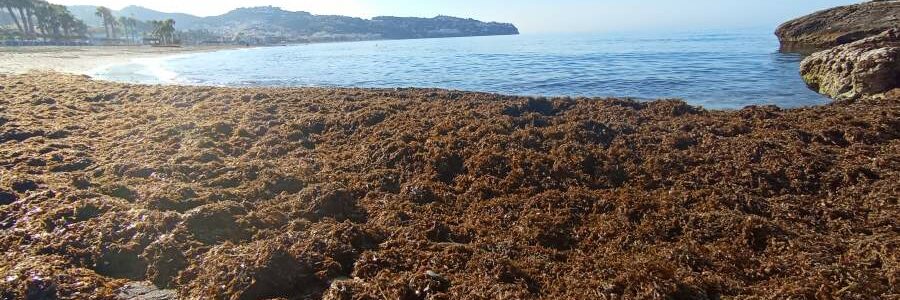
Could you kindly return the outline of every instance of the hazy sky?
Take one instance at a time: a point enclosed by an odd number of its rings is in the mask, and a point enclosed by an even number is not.
[[[408,0],[49,0],[54,3],[103,5],[116,9],[133,4],[167,12],[184,12],[202,16],[217,15],[238,7],[270,5],[277,6],[290,10],[303,10],[318,14],[336,14],[369,18],[381,15],[430,17],[440,14],[514,23],[525,33],[550,32],[582,32],[648,30],[687,30],[705,28],[773,28],[783,21],[818,10],[835,6],[863,2],[851,0],[639,0]]]

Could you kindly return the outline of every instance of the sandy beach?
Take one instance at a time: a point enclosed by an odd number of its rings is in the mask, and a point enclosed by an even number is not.
[[[134,59],[163,57],[171,55],[222,50],[237,48],[241,46],[200,46],[176,47],[126,46],[65,47],[59,46],[42,46],[38,47],[0,47],[0,73],[13,74],[18,74],[30,71],[51,71],[75,74],[83,74],[102,66],[127,63]]]
[[[900,175],[900,90],[879,98],[786,110],[773,107],[750,107],[735,111],[709,111],[677,101],[638,102],[618,99],[544,99],[426,89],[233,88],[129,85],[49,73],[0,76],[0,241],[1,299],[53,294],[62,299],[138,299],[124,296],[152,291],[170,296],[158,299],[594,299],[842,298],[871,299],[900,292],[898,180]]]

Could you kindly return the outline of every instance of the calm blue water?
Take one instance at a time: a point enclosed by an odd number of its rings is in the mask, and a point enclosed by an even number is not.
[[[798,73],[801,55],[778,53],[778,40],[768,31],[706,34],[582,35],[533,35],[317,44],[233,50],[177,56],[172,58],[136,61],[126,65],[110,66],[96,71],[93,75],[102,79],[132,82],[243,86],[404,87],[432,87],[522,95],[561,96],[618,96],[644,99],[677,98],[709,108],[740,108],[747,105],[773,104],[783,107],[795,107],[827,103],[827,99],[807,89]]]

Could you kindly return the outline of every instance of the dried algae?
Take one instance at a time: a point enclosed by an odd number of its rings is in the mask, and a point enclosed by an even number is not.
[[[118,84],[56,74],[0,75],[0,250],[0,298],[116,299],[119,289],[130,282],[148,281],[188,299],[502,299],[627,299],[752,297],[773,298],[891,298],[900,296],[900,209],[900,95],[806,108],[749,107],[738,111],[707,111],[673,99],[645,103],[618,99],[544,99],[425,89],[364,89],[167,87]]]

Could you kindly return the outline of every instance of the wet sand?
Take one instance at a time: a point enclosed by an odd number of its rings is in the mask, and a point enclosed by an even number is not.
[[[147,58],[153,58],[186,53],[205,52],[237,48],[241,46],[205,46],[169,47],[131,46],[87,47],[39,46],[41,47],[0,47],[0,73],[17,74],[33,71],[52,71],[75,74],[85,74],[97,68],[108,65],[128,63],[134,59]]]
[[[29,295],[113,299],[127,282],[148,281],[188,299],[384,299],[609,299],[826,298],[874,299],[895,297],[900,285],[900,90],[883,98],[789,110],[756,106],[736,111],[709,111],[677,101],[636,102],[617,99],[546,99],[424,89],[389,90],[294,88],[230,88],[128,85],[46,73],[0,77],[0,232],[0,298],[19,299]]]

